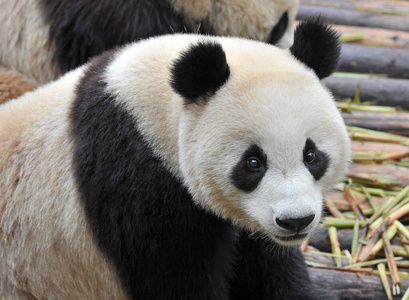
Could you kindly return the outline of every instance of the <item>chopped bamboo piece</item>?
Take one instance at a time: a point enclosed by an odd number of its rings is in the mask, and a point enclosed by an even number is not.
[[[407,272],[399,272],[399,276],[402,278],[404,278],[409,279],[409,273]],[[379,275],[379,271],[377,270],[373,270],[373,273],[371,274]],[[386,271],[386,275],[389,276],[391,276],[391,273],[388,271]]]
[[[402,184],[401,183],[395,176],[388,174],[373,174],[357,173],[353,173],[351,172],[346,175],[352,180],[352,183],[364,184],[368,184],[368,185],[387,188],[397,187]]]
[[[337,209],[332,200],[328,198],[325,202],[326,206],[333,216],[338,218],[345,219],[344,215]]]
[[[358,244],[359,226],[358,220],[356,220],[353,230],[353,234],[351,246],[351,253],[352,257],[354,257],[357,249]]]
[[[409,239],[409,231],[402,223],[397,220],[396,219],[393,223],[397,228],[405,237]]]
[[[347,250],[345,250],[343,251],[348,260],[348,261],[351,266],[352,262],[352,257],[351,253]]]
[[[344,195],[345,197],[348,201],[351,207],[360,221],[365,221],[365,218],[361,208],[360,207],[357,200],[356,199],[351,190],[351,187],[348,185],[344,187]]]
[[[339,39],[342,42],[349,42],[353,41],[362,40],[363,38],[363,33],[361,32],[355,32],[353,33],[346,33],[341,35]]]
[[[360,99],[359,95],[360,91],[360,85],[358,84],[355,91],[353,102],[354,104],[358,104],[360,103]]]
[[[402,207],[407,204],[409,204],[409,197],[402,200],[402,201],[391,209],[388,214],[389,214],[389,215],[393,213]]]
[[[406,257],[408,257],[408,254],[403,246],[393,245],[391,245],[392,252],[396,255]]]
[[[361,186],[361,188],[365,195],[367,200],[371,207],[373,211],[373,213],[376,212],[377,208],[370,193],[368,191],[364,186]]]
[[[358,245],[354,254],[352,258],[352,263],[355,264],[356,264],[359,256],[362,250],[363,246],[361,243],[358,243]]]
[[[343,267],[346,268],[357,268],[366,267],[379,264],[379,263],[383,263],[387,262],[387,259],[385,258],[381,259],[371,260],[368,261],[357,263],[347,266]],[[404,258],[400,257],[396,257],[395,260],[398,261],[402,260]]]
[[[407,239],[406,238],[401,232],[398,232],[398,234],[400,237],[398,239],[401,243],[408,257],[409,257],[409,240]],[[408,266],[409,268],[409,265]]]
[[[372,105],[356,104],[355,102],[354,104],[338,101],[336,104],[337,108],[344,110],[357,110],[361,111],[378,112],[388,112],[392,113],[393,112],[397,112],[397,109],[393,107],[380,106]]]
[[[407,195],[409,191],[409,186],[407,186],[399,192],[392,200],[386,202],[382,205],[378,209],[367,222],[367,223],[371,223],[372,222],[376,219],[390,207],[393,207]]]
[[[346,272],[361,273],[365,273],[369,274],[373,273],[373,269],[371,268],[349,268],[330,266],[324,266],[316,265],[312,267],[314,267],[327,269],[334,270],[342,271]]]
[[[398,267],[409,268],[409,260],[404,260],[406,261],[396,261],[396,263]]]
[[[379,249],[373,254],[372,253],[373,248],[380,242],[379,238],[386,227],[387,225],[387,221],[383,221],[374,233],[373,235],[367,244],[361,252],[359,256],[358,261],[365,261],[370,255],[375,255],[382,247],[382,243]]]
[[[347,130],[348,130],[352,138],[376,141],[394,143],[400,144],[409,145],[409,138],[398,135],[383,132],[367,129],[356,127],[351,126],[347,126]]]
[[[334,258],[340,256],[337,254],[324,252],[313,250],[308,250],[310,251],[306,251],[308,252],[306,253],[317,254],[324,256],[329,256]],[[341,254],[341,258],[343,258],[346,256],[342,256]]]
[[[382,197],[385,197],[386,195],[384,190],[379,188],[365,187],[365,190],[371,195]],[[354,190],[358,192],[362,192],[361,191],[365,193],[363,189],[362,190],[362,185],[359,187],[354,187]]]
[[[386,196],[385,191],[385,190],[377,188],[367,187],[365,187],[365,189],[370,195],[375,196],[384,197]],[[363,185],[354,187],[354,191],[358,192],[362,192],[365,193],[363,189],[362,190],[362,186]]]
[[[409,150],[404,151],[398,152],[397,152],[385,155],[382,156],[382,159],[387,160],[394,160],[403,158],[409,155]]]
[[[392,297],[388,280],[386,274],[385,265],[381,263],[382,264],[378,264],[377,267],[379,271],[379,275],[385,291],[388,300],[392,300]]]
[[[409,214],[409,204],[406,204],[399,209],[394,212],[387,217],[388,221],[388,225],[392,224],[395,220],[397,220],[403,216],[407,214]]]
[[[406,291],[401,300],[409,300],[409,286]]]
[[[382,223],[382,221],[385,221],[381,218],[383,217],[380,217],[373,222],[372,223],[369,227],[370,229],[367,236],[369,238],[371,238],[376,231],[377,231],[379,227]]]
[[[340,228],[351,228],[354,226],[355,222],[355,220],[341,219],[339,218],[325,217],[322,219],[322,223],[324,227],[328,227],[333,226]],[[358,221],[360,226],[364,224],[364,222],[362,221]]]
[[[397,227],[393,224],[387,229],[386,234],[386,236],[388,240],[390,240],[396,235],[397,231]],[[371,250],[370,254],[371,256],[375,256],[378,251],[383,247],[384,241],[383,239],[380,239]]]
[[[337,232],[336,227],[330,227],[329,229],[328,227],[328,232],[331,244],[332,253],[335,255],[334,260],[337,267],[341,267],[341,252],[340,245],[338,241]]]
[[[391,276],[393,285],[392,287],[393,295],[399,295],[400,293],[400,285],[401,281],[398,272],[393,251],[385,230],[383,230],[382,236],[384,243],[384,249],[387,261],[388,268],[391,273]]]
[[[351,138],[359,140],[367,140],[383,142],[397,143],[406,144],[408,143],[407,139],[398,138],[394,137],[387,137],[373,134],[357,132],[351,132],[350,135]]]

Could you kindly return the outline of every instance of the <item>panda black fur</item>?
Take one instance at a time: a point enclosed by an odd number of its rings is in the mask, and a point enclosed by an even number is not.
[[[52,83],[0,106],[0,291],[5,298],[140,299],[333,299],[333,294],[311,288],[301,253],[296,246],[318,225],[324,195],[346,172],[350,156],[349,141],[342,119],[329,93],[321,84],[316,74],[326,74],[333,71],[318,63],[314,53],[325,44],[331,45],[320,59],[336,60],[339,53],[336,34],[318,21],[310,20],[295,33],[312,53],[293,57],[289,51],[261,43],[237,38],[206,37],[193,35],[175,35],[153,38],[106,53]],[[311,42],[305,34],[311,31],[315,34]],[[314,213],[313,221],[304,219]],[[337,61],[328,61],[331,69]],[[294,47],[292,53],[299,53],[300,49]]]
[[[4,67],[18,71],[41,84],[57,78],[63,73],[84,63],[90,58],[114,47],[115,46],[157,35],[177,32],[200,32],[205,34],[239,36],[268,42],[286,47],[292,44],[292,26],[298,7],[298,0],[251,0],[247,1],[217,0],[122,0],[118,1],[102,0],[78,0],[74,1],[54,0],[20,0],[18,1],[0,1],[0,24],[1,22],[0,64]]]

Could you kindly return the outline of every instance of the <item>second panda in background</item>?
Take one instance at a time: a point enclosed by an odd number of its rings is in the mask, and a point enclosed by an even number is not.
[[[78,0],[74,1],[56,0],[22,0],[16,1],[0,0],[0,41],[0,65],[11,70],[16,70],[39,84],[43,84],[55,79],[67,71],[85,63],[88,59],[116,46],[158,35],[170,33],[193,32],[222,36],[239,36],[271,43],[287,49],[292,43],[293,35],[292,25],[298,8],[298,0],[248,0],[244,1],[230,0],[119,0]]]

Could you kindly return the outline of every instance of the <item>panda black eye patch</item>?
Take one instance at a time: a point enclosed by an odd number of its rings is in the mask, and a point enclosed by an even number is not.
[[[309,138],[306,141],[305,146],[303,150],[303,161],[305,165],[316,181],[323,177],[325,173],[328,168],[329,163],[329,159],[327,155],[322,151],[318,150],[314,142]]]
[[[261,148],[254,144],[245,151],[237,164],[233,169],[231,175],[231,179],[234,185],[241,190],[246,192],[250,192],[254,190],[258,185],[264,176],[267,170],[267,157]]]

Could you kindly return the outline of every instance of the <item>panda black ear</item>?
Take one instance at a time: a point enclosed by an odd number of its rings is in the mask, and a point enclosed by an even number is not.
[[[200,98],[213,95],[227,80],[230,74],[230,70],[226,60],[226,55],[220,44],[212,41],[202,41],[198,43],[190,46],[188,50],[184,51],[174,63],[171,69],[171,85],[174,90],[184,98],[196,103]]]
[[[297,27],[294,34],[294,43],[290,50],[293,55],[300,61],[315,71],[319,79],[325,78],[335,71],[338,64],[341,47],[339,40],[339,34],[329,26],[325,24],[320,17],[314,17],[300,23]]]

